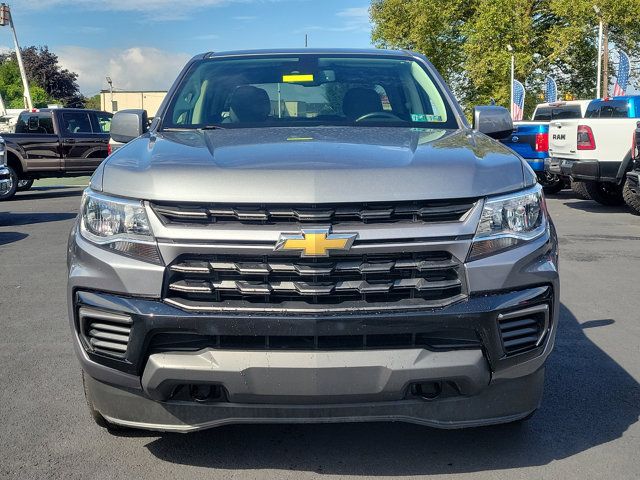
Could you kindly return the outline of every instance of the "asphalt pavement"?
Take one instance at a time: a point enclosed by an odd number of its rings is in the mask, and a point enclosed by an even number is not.
[[[96,426],[89,417],[82,392],[80,370],[72,350],[65,298],[67,236],[78,210],[81,188],[38,187],[33,191],[18,194],[12,202],[0,203],[0,479],[228,479],[387,478],[410,477],[496,479],[636,479],[640,477],[640,218],[630,215],[625,208],[609,208],[573,197],[569,191],[547,199],[559,233],[561,253],[561,316],[556,348],[548,364],[545,397],[538,413],[526,424],[446,431],[399,423],[308,425],[231,426],[186,435],[137,432],[115,435]]]

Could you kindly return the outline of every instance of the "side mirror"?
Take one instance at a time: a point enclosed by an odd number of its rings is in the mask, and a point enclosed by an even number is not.
[[[110,134],[112,139],[117,142],[124,143],[128,143],[141,135],[148,130],[148,119],[146,110],[136,109],[124,110],[116,112],[113,116],[110,129]]]
[[[494,138],[498,139],[503,138],[509,135],[513,132],[513,124],[511,116],[509,112],[506,108],[499,106],[475,106],[473,116],[473,129]]]

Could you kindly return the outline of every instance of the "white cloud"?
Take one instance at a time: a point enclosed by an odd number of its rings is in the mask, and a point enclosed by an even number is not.
[[[71,5],[91,10],[126,11],[137,11],[146,12],[161,9],[166,9],[176,11],[184,8],[203,7],[227,3],[238,0],[184,0],[177,2],[174,0],[40,0],[35,2],[28,2],[20,8],[35,10],[42,10],[50,8]]]
[[[340,18],[343,21],[339,24],[330,26],[310,25],[303,28],[296,29],[293,33],[297,34],[312,31],[341,32],[371,32],[371,25],[369,15],[369,7],[352,7],[341,10],[336,13],[336,17]]]
[[[349,8],[339,11],[336,15],[340,17],[346,17],[354,19],[361,22],[369,22],[369,7],[353,7]]]
[[[140,12],[143,19],[158,21],[165,21],[186,20],[193,12],[209,7],[220,6],[235,3],[260,3],[283,1],[281,0],[156,0],[38,0],[25,3],[21,8],[27,10],[44,10],[56,7],[63,8],[81,9],[94,11]]]
[[[86,95],[92,95],[107,87],[105,76],[111,76],[115,89],[148,90],[165,90],[169,88],[181,69],[192,55],[187,54],[168,52],[150,47],[134,47],[123,50],[109,49],[102,50],[75,46],[64,46],[56,50],[61,66],[79,74],[78,81],[81,91]]]

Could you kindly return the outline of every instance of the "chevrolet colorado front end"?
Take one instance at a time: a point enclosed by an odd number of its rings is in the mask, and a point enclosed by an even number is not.
[[[193,58],[183,70],[149,128],[143,111],[123,111],[113,116],[112,137],[127,144],[104,161],[93,176],[68,245],[68,306],[74,346],[81,363],[88,406],[98,424],[185,432],[231,423],[264,422],[332,422],[397,420],[449,428],[518,421],[536,411],[542,396],[545,360],[553,348],[559,307],[556,234],[534,173],[522,159],[487,135],[501,136],[513,129],[507,111],[499,107],[477,107],[472,129],[443,80],[424,57],[409,52],[306,49],[302,51],[258,51],[205,54]]]

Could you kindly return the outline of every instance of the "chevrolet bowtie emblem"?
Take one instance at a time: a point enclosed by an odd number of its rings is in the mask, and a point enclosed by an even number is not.
[[[301,256],[306,257],[324,257],[329,256],[329,251],[346,251],[350,249],[357,236],[355,233],[337,234],[331,233],[331,228],[322,228],[318,229],[302,229],[301,234],[281,234],[274,250],[301,251]]]

